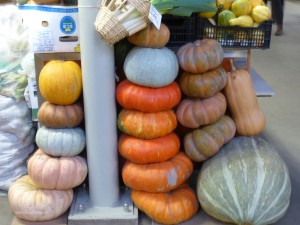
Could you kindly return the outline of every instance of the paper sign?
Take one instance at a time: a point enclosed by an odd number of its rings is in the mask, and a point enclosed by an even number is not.
[[[162,16],[155,7],[151,4],[149,12],[149,16],[148,17],[150,20],[155,26],[159,31],[161,23],[162,17]]]

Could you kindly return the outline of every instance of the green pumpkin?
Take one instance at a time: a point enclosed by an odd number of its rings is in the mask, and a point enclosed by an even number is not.
[[[211,216],[222,221],[240,225],[264,225],[274,223],[283,217],[289,205],[291,192],[291,184],[288,170],[286,164],[268,142],[261,138],[241,136],[233,139],[220,150],[219,153],[204,163],[197,180],[197,194],[202,208]]]
[[[84,130],[79,127],[71,128],[64,128],[58,129],[48,128],[44,126],[37,130],[36,137],[36,143],[39,148],[45,153],[49,155],[57,157],[62,156],[75,156],[82,152],[85,147],[86,143],[85,133]]]
[[[177,58],[174,52],[169,49],[165,47],[161,48],[134,47],[127,55],[124,64],[124,71],[128,80],[136,84],[143,86],[155,88],[166,86],[172,83],[176,78],[179,70],[179,66]]]
[[[235,19],[236,17],[234,13],[232,11],[228,10],[225,10],[221,12],[218,15],[218,25],[223,26],[230,26],[229,23],[229,22],[231,19]]]

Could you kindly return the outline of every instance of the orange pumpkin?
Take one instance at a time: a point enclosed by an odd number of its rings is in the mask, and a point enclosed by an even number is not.
[[[165,46],[168,42],[170,37],[170,32],[168,28],[165,24],[162,23],[159,30],[156,27],[156,26],[151,23],[149,23],[149,25],[144,29],[128,37],[127,38],[129,42],[135,45],[143,47],[154,48],[161,48]]]
[[[161,111],[168,110],[172,108],[178,104],[181,98],[181,93],[178,83],[174,82],[169,85],[163,87],[157,88],[151,88],[138,85],[133,83],[126,79],[117,86],[116,94],[117,100],[120,105],[126,109],[131,109],[138,110],[144,112],[156,112]]]
[[[130,187],[131,189],[157,193],[158,192],[166,192],[174,189],[185,182],[190,176],[193,170],[193,163],[183,152],[179,152],[178,154],[169,160],[163,162],[147,164],[137,164],[127,161],[123,167],[122,172],[122,177],[124,182],[126,186]]]
[[[124,134],[119,137],[118,145],[119,153],[125,158],[130,161],[134,163],[142,164],[149,163],[162,162],[168,160],[173,157],[177,154],[180,148],[180,141],[178,136],[174,132],[167,135],[159,138],[157,138],[148,140],[146,139],[137,138],[130,136]]]
[[[75,103],[70,105],[65,106],[53,104],[47,101],[43,103],[38,111],[38,120],[40,124],[50,128],[72,128],[78,126],[82,121],[84,116],[83,111],[82,105],[78,102]]]
[[[38,187],[51,190],[53,189],[60,190],[65,190],[73,188],[79,185],[83,182],[87,175],[88,170],[86,160],[82,157],[78,156],[68,157],[52,157],[44,153],[42,150],[38,149],[28,160],[28,173],[31,178]]]
[[[180,67],[185,71],[192,73],[203,73],[209,70],[215,69],[222,63],[223,57],[223,49],[221,45],[216,40],[212,39],[204,39],[202,40],[197,40],[192,43],[188,43],[180,47],[177,53],[177,55]]]
[[[118,127],[123,133],[139,138],[150,139],[155,138],[162,137],[172,132],[176,128],[177,124],[177,119],[174,110],[169,110],[152,113],[144,113],[140,111],[134,110],[128,110],[124,109],[119,113],[118,120]]]
[[[185,99],[179,103],[176,113],[177,117],[180,124],[186,127],[191,128],[197,128],[203,125],[207,125],[216,122],[219,118],[225,114],[227,104],[226,103],[226,99],[222,93],[218,92],[213,96],[209,98],[203,99]]]
[[[82,76],[81,69],[79,65],[73,61],[66,61],[52,60],[47,63],[42,69],[39,75],[39,80],[38,84],[42,97],[51,103],[61,105],[69,105],[74,103],[80,96],[82,92]]]
[[[183,184],[175,189],[169,192],[165,193],[151,193],[142,191],[132,190],[131,197],[135,205],[142,211],[152,219],[157,222],[163,224],[178,224],[189,219],[195,215],[199,209],[199,205],[197,197],[194,191],[187,184]]]

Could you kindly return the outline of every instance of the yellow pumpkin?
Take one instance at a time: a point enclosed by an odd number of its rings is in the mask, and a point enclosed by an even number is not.
[[[251,13],[252,9],[252,5],[250,1],[248,0],[234,0],[232,4],[231,5],[231,10],[235,15],[237,17],[244,15],[247,15]]]
[[[232,0],[216,0],[216,4],[218,8],[222,11],[225,10],[229,10],[231,6],[232,2]]]
[[[82,75],[80,66],[76,62],[72,61],[66,61],[52,60],[47,63],[42,69],[39,75],[39,88],[42,96],[49,102],[53,104],[62,105],[68,105],[72,104],[77,101],[80,96],[82,92]]]

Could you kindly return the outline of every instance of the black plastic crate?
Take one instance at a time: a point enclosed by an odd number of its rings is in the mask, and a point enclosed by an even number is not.
[[[197,18],[196,23],[196,32],[197,30],[196,39],[215,39],[221,44],[223,48],[228,48],[251,49],[266,49],[270,48],[271,37],[272,25],[272,20],[263,22],[260,26],[248,28],[244,27],[234,26],[216,26],[212,24],[208,19]]]
[[[192,16],[188,17],[179,16],[167,15],[163,15],[162,18],[162,23],[164,23],[169,28],[170,32],[170,37],[169,41],[166,46],[167,47],[175,52],[183,45],[187,43],[192,42],[196,40],[196,15],[193,14]]]

